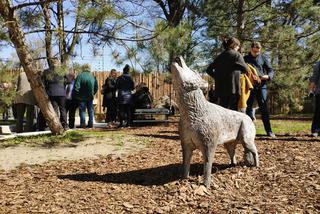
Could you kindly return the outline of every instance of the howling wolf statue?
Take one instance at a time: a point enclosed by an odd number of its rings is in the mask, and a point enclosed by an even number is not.
[[[223,143],[231,159],[231,164],[236,164],[235,151],[237,143],[241,143],[244,148],[244,158],[246,165],[259,167],[259,160],[257,151],[254,140],[256,132],[255,127],[252,121],[246,114],[230,110],[214,104],[207,101],[201,89],[207,87],[208,83],[196,72],[188,68],[182,57],[177,57],[171,68],[173,79],[173,84],[180,112],[180,118],[179,131],[183,153],[183,178],[189,177],[190,165],[193,150],[198,149],[202,152],[204,167],[204,184],[208,189],[210,186],[212,165],[215,152],[218,145]]]

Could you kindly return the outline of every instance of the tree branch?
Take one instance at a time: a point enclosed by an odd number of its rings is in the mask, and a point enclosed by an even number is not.
[[[79,35],[81,34],[74,34],[72,40],[72,41],[66,52],[67,56],[70,56],[74,50],[75,46],[77,43],[79,39]],[[82,8],[82,5],[80,1],[77,8],[77,10],[75,24],[74,28],[77,32],[79,23],[80,17],[80,15],[79,15]]]
[[[157,3],[158,3],[161,8],[162,9],[167,20],[169,20],[170,16],[169,18],[169,14],[165,6],[165,5],[162,0],[153,0]]]
[[[16,10],[21,9],[25,7],[40,5],[44,3],[49,3],[59,1],[57,0],[47,0],[44,2],[32,2],[20,4],[11,8],[14,10]]]
[[[144,41],[151,40],[159,35],[159,33],[156,34],[152,36],[145,38],[138,39],[126,38],[122,38],[108,35],[104,35],[104,34],[99,32],[87,30],[64,30],[63,32],[67,33],[82,34],[91,34],[93,35],[102,37],[104,39],[112,39],[122,41]],[[25,33],[25,34],[29,34],[45,32],[45,30],[33,30],[35,31],[30,31]],[[57,32],[57,30],[49,30],[52,32]],[[162,31],[166,29],[169,26],[166,26]]]
[[[266,0],[264,1],[263,1],[255,6],[255,7],[252,8],[247,10],[243,10],[244,13],[253,11],[257,9],[259,7],[269,2],[271,0]]]

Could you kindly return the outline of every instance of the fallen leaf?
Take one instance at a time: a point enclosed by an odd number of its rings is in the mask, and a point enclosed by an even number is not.
[[[131,204],[127,202],[124,202],[123,205],[124,207],[128,208],[132,208],[135,207]]]

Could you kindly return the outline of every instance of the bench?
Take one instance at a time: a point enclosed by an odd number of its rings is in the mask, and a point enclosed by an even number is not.
[[[171,111],[165,108],[152,108],[150,109],[135,109],[134,113],[135,119],[133,119],[133,123],[160,123],[162,122],[168,125],[169,121],[168,117]],[[147,116],[147,118],[145,118],[139,119],[139,116]],[[153,117],[156,116],[162,116],[162,119],[156,118]]]

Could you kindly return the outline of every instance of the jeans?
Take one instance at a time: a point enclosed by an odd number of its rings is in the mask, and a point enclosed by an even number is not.
[[[311,130],[312,133],[319,132],[320,130],[320,94],[316,94],[315,99],[315,109],[312,123]]]
[[[80,126],[84,128],[86,123],[85,124],[86,110],[87,109],[89,117],[88,126],[89,127],[93,127],[93,121],[94,113],[93,104],[93,100],[87,100],[85,101],[80,101],[79,104],[79,110],[80,122]]]
[[[265,86],[261,86],[263,87],[256,87],[252,90],[251,91],[250,95],[247,101],[247,106],[246,113],[253,121],[254,117],[253,112],[252,106],[253,107],[254,98],[256,98],[261,114],[262,119],[266,133],[272,132],[271,126],[270,123],[268,107],[267,102],[267,87]]]

